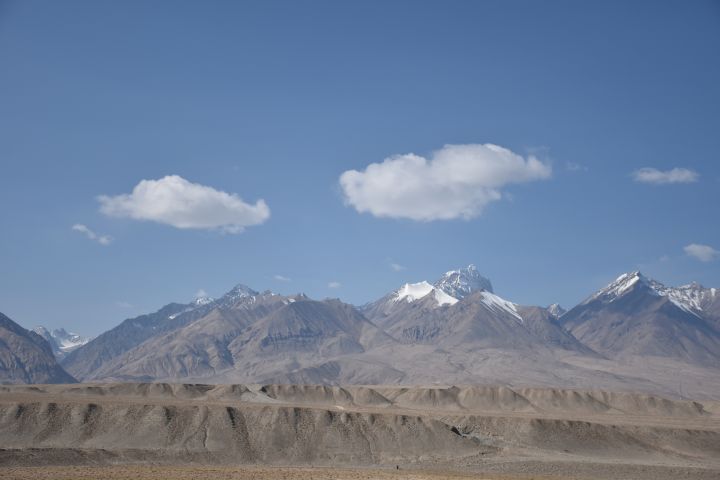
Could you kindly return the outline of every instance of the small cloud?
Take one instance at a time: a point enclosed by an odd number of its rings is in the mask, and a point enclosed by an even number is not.
[[[703,262],[710,262],[719,258],[720,258],[720,252],[712,247],[707,245],[697,244],[691,244],[684,247],[684,250],[686,254],[695,258]]]
[[[376,217],[403,218],[419,221],[445,220],[459,218],[468,219],[477,217],[488,204],[500,200],[506,194],[502,191],[505,186],[550,178],[552,172],[550,164],[542,162],[532,155],[526,159],[508,149],[492,144],[466,144],[462,145],[446,145],[428,158],[411,153],[396,155],[387,158],[381,163],[371,163],[363,171],[347,170],[338,178],[346,203],[361,213],[369,213]]]
[[[660,262],[666,262],[670,260],[670,256],[668,255],[662,255],[659,259]]]
[[[133,308],[133,305],[128,302],[124,301],[118,301],[114,303],[118,308],[127,309]]]
[[[336,281],[333,281],[328,283],[328,288],[335,289],[339,288],[341,287],[341,283]]]
[[[692,170],[684,168],[674,168],[670,170],[663,171],[653,168],[642,168],[632,173],[632,177],[637,182],[659,185],[682,183],[692,183],[698,181],[699,177],[698,173]]]
[[[100,204],[100,211],[107,216],[155,222],[172,226],[181,229],[218,229],[227,233],[241,233],[245,227],[264,223],[270,216],[270,210],[262,198],[253,205],[246,203],[236,194],[227,193],[208,186],[190,182],[178,175],[170,175],[157,180],[142,180],[136,185],[131,193],[114,196],[101,195],[97,197]]]
[[[81,224],[75,224],[70,228],[74,231],[84,234],[87,238],[100,244],[106,246],[110,245],[114,239],[111,236],[98,234],[93,231],[85,225]]]
[[[208,296],[207,292],[203,289],[201,287],[195,294],[194,299],[203,298],[209,297]]]
[[[405,266],[395,263],[390,263],[390,267],[393,271],[397,272],[405,270],[406,268]]]
[[[566,162],[565,167],[566,165],[566,170],[571,172],[588,171],[588,167],[574,162]]]
[[[291,279],[282,275],[274,275],[274,279],[281,282],[291,282]]]

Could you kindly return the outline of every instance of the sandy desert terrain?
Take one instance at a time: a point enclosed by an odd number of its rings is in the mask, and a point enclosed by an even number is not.
[[[551,389],[480,386],[434,387],[361,386],[337,387],[278,385],[101,384],[0,386],[0,475],[4,478],[240,478],[350,478],[518,478],[659,479],[663,478],[720,478],[720,420],[717,403],[673,400],[645,394]]]

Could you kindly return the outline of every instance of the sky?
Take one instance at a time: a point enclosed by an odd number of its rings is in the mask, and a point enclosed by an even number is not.
[[[122,321],[174,301],[187,302],[199,293],[218,297],[238,283],[286,294],[303,292],[314,298],[337,297],[356,305],[371,301],[409,281],[434,280],[445,271],[472,263],[493,282],[497,294],[520,304],[572,306],[622,273],[634,269],[671,286],[695,281],[720,288],[720,60],[720,3],[708,1],[589,2],[485,1],[280,2],[270,1],[0,1],[0,310],[27,328],[39,324],[95,336]]]

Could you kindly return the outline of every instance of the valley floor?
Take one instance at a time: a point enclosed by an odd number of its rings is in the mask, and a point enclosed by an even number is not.
[[[141,465],[94,466],[0,467],[0,476],[6,480],[186,480],[380,480],[543,480],[595,480],[608,479],[667,480],[688,479],[717,480],[718,470],[687,467],[664,467],[640,465],[610,465],[582,463],[554,464],[550,463],[538,464],[517,462],[489,465],[486,471],[460,471],[429,469],[401,469],[309,467],[266,467],[244,466],[240,467]]]

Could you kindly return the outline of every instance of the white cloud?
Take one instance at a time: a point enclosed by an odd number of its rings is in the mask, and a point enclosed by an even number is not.
[[[115,303],[118,308],[127,309],[133,308],[133,305],[128,302],[124,301],[118,301]]]
[[[658,185],[680,183],[692,183],[697,181],[699,177],[698,173],[692,170],[684,168],[674,168],[670,170],[664,171],[649,167],[636,170],[632,175],[635,181],[644,183],[648,183]]]
[[[240,233],[245,227],[263,223],[270,217],[270,210],[262,198],[254,204],[245,203],[238,195],[220,191],[208,186],[192,183],[177,175],[170,175],[157,180],[142,180],[134,188],[132,193],[113,196],[102,195],[98,197],[101,212],[109,216],[124,217],[140,220],[153,221],[182,229],[218,229],[230,233]]]
[[[332,281],[328,283],[328,288],[336,289],[341,287],[341,283],[336,281]]]
[[[89,239],[95,241],[100,244],[106,246],[110,244],[113,240],[112,236],[98,234],[85,225],[81,224],[76,224],[71,227],[73,231],[77,231],[83,234]]]
[[[291,280],[291,279],[282,275],[274,275],[274,279],[281,282],[290,282]]]
[[[208,295],[206,291],[205,290],[201,288],[196,292],[194,297],[195,299],[208,297]]]
[[[713,248],[711,246],[699,244],[691,244],[684,247],[684,250],[686,254],[695,258],[703,262],[710,262],[719,258],[720,258],[720,251]]]
[[[350,170],[343,173],[339,180],[347,204],[351,205],[360,213],[368,212],[377,217],[404,218],[420,221],[426,221],[477,217],[486,205],[502,198],[501,188],[507,185],[549,178],[551,174],[551,167],[531,155],[526,159],[505,148],[490,144],[470,144],[466,145],[447,145],[433,153],[430,159],[413,154],[396,155],[385,159],[382,163],[373,163],[367,166],[364,171]]]
[[[395,263],[390,263],[390,267],[393,271],[397,272],[405,270],[406,268],[405,266]]]

